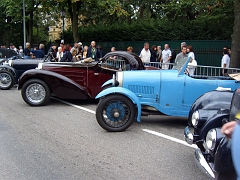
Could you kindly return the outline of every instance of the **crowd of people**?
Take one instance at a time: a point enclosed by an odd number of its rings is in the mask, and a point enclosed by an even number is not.
[[[191,45],[187,45],[185,41],[180,44],[181,50],[178,54],[171,48],[169,44],[165,44],[163,51],[160,45],[153,45],[150,50],[149,42],[145,42],[143,48],[139,51],[139,56],[144,63],[157,62],[161,62],[161,69],[165,70],[169,68],[170,63],[175,63],[180,58],[186,57],[190,57],[190,61],[188,65],[188,71],[190,75],[193,75],[197,64],[193,50],[193,48]],[[87,58],[91,58],[97,61],[103,57],[103,53],[102,49],[100,45],[97,46],[95,41],[92,41],[89,46],[83,46],[82,42],[74,43],[73,48],[68,44],[61,42],[59,46],[52,44],[47,54],[48,58],[53,61],[60,62],[75,62]],[[18,50],[11,42],[9,49],[15,50],[18,54],[22,54],[25,59],[36,58],[44,58],[45,55],[44,50],[44,44],[39,44],[39,48],[31,48],[31,44],[27,42],[24,50],[20,45]],[[220,75],[227,75],[227,68],[229,68],[230,62],[231,49],[225,46],[223,49],[223,55],[221,63],[222,70]],[[133,53],[133,47],[129,46],[126,50],[128,52]],[[116,51],[116,47],[112,47],[109,51]],[[1,48],[6,48],[6,46],[1,46]]]

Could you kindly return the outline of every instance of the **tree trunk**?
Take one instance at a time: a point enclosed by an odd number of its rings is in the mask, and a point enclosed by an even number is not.
[[[231,53],[232,51],[231,56],[230,67],[233,68],[240,68],[240,0],[235,0],[234,3],[234,13],[235,17],[233,31],[232,38]]]
[[[77,7],[77,3],[75,2],[76,3],[72,3],[72,27],[74,42],[79,42],[78,27],[78,16]]]

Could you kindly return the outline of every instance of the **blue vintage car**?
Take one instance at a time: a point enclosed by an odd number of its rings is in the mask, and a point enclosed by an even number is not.
[[[190,108],[196,99],[205,93],[221,87],[222,88],[227,88],[234,90],[240,86],[239,81],[227,76],[209,76],[200,72],[197,74],[190,76],[187,71],[187,66],[190,59],[186,57],[178,60],[171,70],[134,71],[123,71],[117,72],[116,77],[102,84],[106,88],[95,97],[100,100],[96,110],[96,118],[100,126],[106,130],[115,132],[126,130],[136,119],[139,123],[141,115],[157,115],[162,114],[172,116],[188,116]]]

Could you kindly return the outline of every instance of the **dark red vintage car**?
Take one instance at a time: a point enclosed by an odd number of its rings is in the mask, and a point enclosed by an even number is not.
[[[134,70],[143,70],[145,69],[144,65],[141,60],[137,55],[133,54],[123,51],[117,51],[106,54],[101,61],[86,62],[88,60],[77,62],[47,62],[39,64],[38,68],[26,71],[20,78],[18,84],[18,89],[22,89],[21,90],[22,97],[26,103],[32,106],[38,106],[47,104],[51,96],[55,96],[59,98],[66,99],[83,99],[94,98],[102,89],[103,83],[112,78],[112,77],[117,71]],[[148,69],[157,69],[152,67],[148,67]],[[111,57],[115,57],[114,61]]]

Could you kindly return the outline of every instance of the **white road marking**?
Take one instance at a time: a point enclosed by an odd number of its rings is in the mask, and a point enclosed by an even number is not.
[[[193,145],[186,144],[188,143],[184,141],[170,136],[154,131],[146,129],[142,129],[143,131],[157,136],[160,137],[170,140],[177,143],[182,144],[189,147],[193,148],[197,148],[197,146],[193,144]],[[86,111],[93,114],[96,114],[96,112],[92,110],[88,109],[84,107],[73,104],[59,99],[57,98],[52,97],[52,99],[59,101],[63,103],[79,109]]]
[[[141,129],[146,132],[157,136],[160,137],[170,140],[174,142],[176,142],[180,144],[182,144],[189,147],[194,148],[196,149],[197,147],[195,144],[191,145],[190,145],[186,142],[182,140],[169,136],[158,132],[146,129]]]
[[[59,99],[54,97],[51,98],[58,101],[59,101],[63,103],[74,107],[88,112],[94,114],[96,114],[95,111],[85,108],[84,107],[73,104]]]

